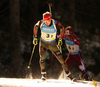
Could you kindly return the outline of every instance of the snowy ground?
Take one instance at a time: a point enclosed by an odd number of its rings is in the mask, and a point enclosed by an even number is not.
[[[95,87],[92,83],[79,83],[73,82],[69,80],[61,80],[49,79],[45,82],[41,82],[41,80],[37,79],[23,79],[9,78],[0,78],[0,87]],[[99,87],[100,87],[100,82],[97,82],[97,86],[98,85],[97,87]]]

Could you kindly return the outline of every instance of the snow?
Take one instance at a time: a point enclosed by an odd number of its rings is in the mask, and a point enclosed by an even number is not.
[[[63,80],[51,79],[46,80],[48,81],[43,82],[42,83],[40,79],[23,79],[19,78],[21,79],[15,78],[0,78],[0,87],[81,87],[79,86],[84,87],[95,87],[92,83],[79,83],[73,82],[69,80]],[[100,82],[96,83],[99,85],[97,87],[100,87]]]

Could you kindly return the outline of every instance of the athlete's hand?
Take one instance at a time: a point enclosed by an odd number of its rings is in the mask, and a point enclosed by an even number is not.
[[[34,45],[37,45],[38,44],[38,40],[37,37],[34,37],[33,42]]]
[[[59,39],[58,41],[58,45],[59,47],[62,46],[62,39]]]

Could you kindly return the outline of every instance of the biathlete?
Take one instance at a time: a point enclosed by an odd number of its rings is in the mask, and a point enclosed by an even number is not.
[[[39,45],[40,61],[41,73],[42,77],[41,78],[42,80],[46,80],[46,76],[45,63],[45,54],[47,49],[48,51],[48,49],[54,54],[57,59],[61,64],[63,69],[65,70],[67,77],[71,78],[69,79],[73,81],[73,80],[75,81],[71,75],[71,74],[68,70],[67,65],[66,65],[61,53],[57,45],[56,39],[58,34],[59,35],[60,33],[61,37],[62,37],[64,33],[64,28],[62,24],[61,26],[61,23],[51,18],[51,13],[49,12],[45,12],[43,15],[43,20],[38,21],[35,25],[34,28],[34,32],[33,45],[34,43],[36,46],[36,42],[38,41],[39,38],[40,40]]]
[[[63,37],[63,38],[65,41],[66,46],[69,52],[67,57],[65,61],[67,64],[69,71],[70,69],[70,68],[73,64],[77,64],[79,68],[79,70],[80,70],[82,74],[84,79],[88,81],[90,80],[89,76],[88,76],[86,68],[84,64],[81,52],[79,47],[81,43],[80,44],[80,40],[78,36],[73,33],[72,28],[73,27],[69,26],[65,28],[65,33]]]

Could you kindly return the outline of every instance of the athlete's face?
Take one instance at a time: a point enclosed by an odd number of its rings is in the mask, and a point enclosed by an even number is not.
[[[72,34],[73,34],[72,30],[65,30],[65,35],[66,35],[68,39],[72,39]]]
[[[65,36],[69,39],[71,39],[71,35],[67,35]]]
[[[44,21],[47,26],[49,26],[51,23],[51,19],[49,20]]]

